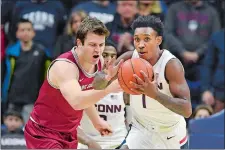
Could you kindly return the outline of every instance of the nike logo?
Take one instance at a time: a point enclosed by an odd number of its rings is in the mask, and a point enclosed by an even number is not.
[[[175,136],[167,137],[167,141],[168,140],[172,138],[176,136],[174,135]]]

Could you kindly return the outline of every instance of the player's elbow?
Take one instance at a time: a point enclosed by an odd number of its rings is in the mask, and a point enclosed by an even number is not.
[[[78,98],[75,99],[77,100],[74,100],[70,99],[72,100],[67,99],[67,100],[71,107],[75,110],[80,110],[84,109],[84,108],[83,104],[82,104],[80,99]]]
[[[73,104],[72,107],[74,110],[80,110],[84,109],[81,104]]]
[[[185,112],[184,110],[184,116],[185,118],[189,118],[192,114],[192,107],[190,102],[185,105],[185,110],[184,108]]]

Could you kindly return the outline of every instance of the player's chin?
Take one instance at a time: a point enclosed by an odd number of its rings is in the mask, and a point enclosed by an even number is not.
[[[97,64],[99,62],[100,58],[101,57],[95,58],[93,57],[91,62],[94,64]]]
[[[142,55],[139,55],[139,57],[143,59],[148,60],[148,55],[146,54]]]

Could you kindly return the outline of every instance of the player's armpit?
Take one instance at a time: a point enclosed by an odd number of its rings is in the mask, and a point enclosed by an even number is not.
[[[171,59],[168,63],[165,70],[165,75],[169,83],[169,85],[170,91],[173,96],[173,97],[168,96],[162,93],[159,93],[157,96],[157,101],[159,102],[172,111],[183,116],[187,118],[191,116],[192,112],[192,109],[190,97],[190,92],[189,88],[185,79],[183,66],[182,65],[178,59]]]

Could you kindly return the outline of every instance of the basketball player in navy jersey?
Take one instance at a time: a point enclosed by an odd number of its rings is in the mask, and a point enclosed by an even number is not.
[[[140,71],[144,77],[144,81],[135,74],[133,76],[138,81],[137,83],[131,82],[134,88],[130,89],[134,91],[143,95],[131,95],[130,101],[130,105],[132,109],[132,127],[127,139],[128,148],[133,149],[174,149],[187,148],[187,143],[186,123],[183,117],[188,118],[192,114],[192,110],[190,98],[190,91],[184,76],[184,70],[180,61],[166,49],[160,49],[159,46],[162,42],[163,30],[163,25],[160,19],[156,18],[153,16],[140,16],[133,22],[132,27],[134,31],[134,45],[136,49],[134,51],[125,53],[118,58],[117,61],[118,63],[121,59],[126,60],[132,58],[142,58],[148,61],[153,67],[154,77],[154,81],[151,81],[143,71]],[[107,87],[115,76],[113,71],[106,74],[102,72],[96,75],[94,82],[95,89]]]

